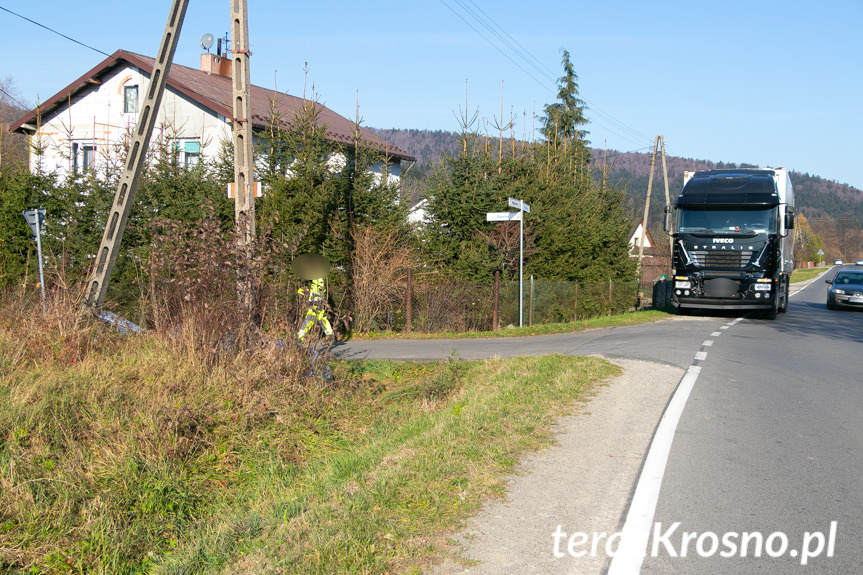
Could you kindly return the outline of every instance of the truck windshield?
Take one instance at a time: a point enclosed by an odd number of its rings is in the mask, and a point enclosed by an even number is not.
[[[746,233],[776,233],[777,229],[776,208],[739,210],[741,209],[728,210],[682,208],[678,209],[678,232],[709,232],[723,234]]]

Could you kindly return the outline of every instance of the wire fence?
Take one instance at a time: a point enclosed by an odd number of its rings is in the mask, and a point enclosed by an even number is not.
[[[558,282],[525,279],[523,286],[523,308],[519,312],[519,282],[501,280],[495,289],[495,283],[459,283],[440,281],[407,283],[397,305],[390,306],[385,313],[376,315],[374,323],[377,329],[392,331],[416,331],[428,333],[451,331],[489,331],[510,326],[568,322],[616,314],[651,306],[652,283],[640,284],[636,281],[626,282]]]

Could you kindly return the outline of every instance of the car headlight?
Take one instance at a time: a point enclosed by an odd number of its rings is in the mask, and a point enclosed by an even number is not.
[[[845,295],[845,290],[843,289],[834,288],[833,292],[835,293],[833,294],[838,294]]]

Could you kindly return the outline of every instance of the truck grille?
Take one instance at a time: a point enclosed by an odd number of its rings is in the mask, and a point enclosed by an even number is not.
[[[704,268],[713,269],[717,268],[724,269],[742,269],[748,266],[752,259],[753,251],[744,250],[742,251],[703,251],[690,251],[691,256],[697,265]]]

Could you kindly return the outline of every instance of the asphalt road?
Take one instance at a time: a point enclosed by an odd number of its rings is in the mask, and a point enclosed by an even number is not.
[[[589,330],[577,333],[524,337],[413,340],[361,340],[335,344],[333,353],[345,359],[444,360],[454,353],[460,358],[468,360],[558,353],[566,355],[599,355],[609,358],[635,359],[685,367],[689,365],[703,338],[721,319],[705,317],[671,318],[657,323]]]
[[[491,504],[457,537],[464,555],[478,564],[447,562],[432,573],[602,573],[610,567],[600,539],[596,554],[580,555],[587,547],[566,548],[573,535],[582,532],[589,537],[620,532],[636,509],[646,464],[672,407],[668,400],[684,386],[684,373],[695,374],[669,442],[667,461],[656,482],[658,494],[650,510],[651,530],[641,573],[863,573],[863,516],[863,483],[859,477],[863,464],[863,345],[863,312],[825,310],[826,284],[820,278],[792,297],[789,312],[772,321],[738,316],[677,318],[653,324],[529,338],[349,342],[336,349],[345,358],[439,359],[454,353],[465,359],[547,353],[601,355],[623,364],[627,373],[594,398],[586,413],[562,422],[558,447],[529,460],[513,481],[508,500]],[[638,573],[638,566],[616,572]],[[745,537],[747,557],[741,557]]]
[[[863,483],[860,476],[863,464],[863,311],[827,311],[825,305],[827,285],[821,278],[793,297],[789,311],[772,322],[745,319],[727,330],[708,351],[676,431],[654,519],[662,534],[679,521],[679,526],[666,538],[660,537],[655,558],[652,541],[641,573],[740,573],[827,573],[846,574],[863,572]],[[682,532],[694,533],[685,558],[672,556],[682,554]],[[747,558],[741,558],[743,533],[748,533]],[[721,542],[725,535],[737,550]],[[753,557],[760,545],[762,557]]]

